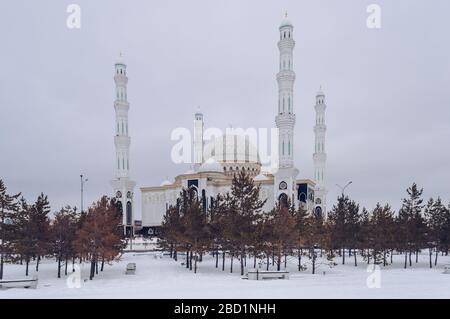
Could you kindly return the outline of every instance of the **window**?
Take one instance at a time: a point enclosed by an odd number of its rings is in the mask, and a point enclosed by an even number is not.
[[[288,155],[291,155],[291,144],[289,140],[288,145]]]

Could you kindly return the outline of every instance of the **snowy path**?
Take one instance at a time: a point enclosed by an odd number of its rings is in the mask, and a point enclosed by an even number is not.
[[[88,275],[88,265],[81,270],[81,288],[68,288],[65,278],[56,279],[56,264],[51,260],[44,261],[39,272],[39,284],[37,289],[18,289],[0,290],[0,299],[11,298],[174,298],[345,298],[450,298],[450,275],[443,274],[443,265],[450,262],[450,257],[440,257],[438,268],[428,269],[426,255],[421,256],[419,264],[413,264],[413,268],[405,270],[401,268],[403,260],[402,256],[396,256],[394,265],[385,268],[381,267],[380,278],[380,288],[368,288],[366,281],[371,274],[366,271],[368,265],[361,263],[359,267],[351,266],[352,259],[348,265],[339,265],[331,269],[325,266],[320,266],[318,272],[321,274],[311,275],[309,270],[300,273],[296,271],[295,257],[290,260],[289,268],[292,274],[290,280],[251,281],[241,279],[239,273],[239,263],[235,261],[234,268],[237,273],[229,274],[229,258],[227,262],[225,272],[215,269],[212,257],[208,256],[199,265],[198,274],[193,273],[167,257],[155,259],[152,254],[139,254],[127,253],[120,262],[109,266],[92,281],[84,281]],[[6,265],[5,278],[24,277],[24,265]],[[137,262],[137,275],[124,275],[127,262]]]

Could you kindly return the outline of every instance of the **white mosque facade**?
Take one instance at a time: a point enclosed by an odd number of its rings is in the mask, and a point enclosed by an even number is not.
[[[127,83],[126,64],[120,60],[115,65],[116,99],[114,105],[116,113],[116,134],[115,138],[116,156],[116,177],[111,183],[116,198],[121,204],[123,215],[123,223],[128,235],[137,230],[144,235],[153,235],[157,234],[167,208],[175,204],[179,195],[183,188],[194,188],[202,202],[203,210],[207,210],[216,195],[230,191],[233,176],[238,172],[244,171],[252,177],[255,183],[261,187],[260,198],[267,201],[262,211],[268,212],[274,207],[277,201],[289,201],[298,207],[300,205],[312,212],[326,216],[326,200],[327,190],[325,182],[326,155],[325,148],[326,127],[325,122],[325,96],[321,90],[316,94],[315,149],[313,156],[315,171],[313,180],[298,178],[299,171],[294,165],[295,141],[293,132],[296,120],[294,109],[294,98],[293,89],[296,76],[293,67],[293,52],[295,45],[293,37],[294,27],[286,17],[279,26],[280,36],[278,43],[280,55],[279,71],[276,76],[279,90],[278,106],[276,110],[275,123],[278,130],[278,160],[275,169],[268,170],[262,167],[258,151],[248,137],[235,134],[225,134],[209,141],[205,140],[204,117],[200,111],[194,115],[193,149],[195,165],[188,171],[175,177],[173,181],[166,180],[158,186],[141,187],[141,221],[135,221],[134,189],[137,184],[129,178],[129,158],[130,138],[128,134],[128,116],[129,104],[127,98]]]

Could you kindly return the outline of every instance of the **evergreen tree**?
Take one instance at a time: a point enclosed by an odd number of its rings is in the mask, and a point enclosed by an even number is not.
[[[394,240],[395,226],[393,213],[389,205],[381,206],[378,202],[371,215],[370,222],[370,228],[371,234],[369,244],[372,250],[373,264],[379,264],[382,262],[385,267],[388,263],[387,258],[389,254],[390,254],[394,244]]]
[[[46,255],[51,252],[50,241],[51,243],[50,224],[50,217],[49,219],[50,207],[48,197],[42,193],[38,197],[31,211],[31,217],[33,225],[33,233],[35,237],[36,241],[36,271],[39,271],[39,265],[41,257]]]
[[[72,263],[74,263],[75,256],[74,243],[76,238],[78,227],[78,223],[76,209],[72,209],[69,205],[55,214],[54,219],[51,225],[51,232],[52,240],[51,244],[53,253],[57,261],[58,266],[57,277],[61,278],[61,266],[62,262],[65,262],[65,275],[67,275],[67,270],[68,260],[72,259]]]
[[[7,194],[7,189],[2,179],[0,179],[0,280],[3,279],[4,265],[5,259],[9,257],[12,252],[12,245],[14,238],[15,231],[14,226],[12,219],[14,214],[19,208],[18,198],[20,194],[11,195]]]
[[[397,220],[399,228],[399,244],[398,242],[399,249],[405,253],[405,259],[404,268],[407,268],[408,256],[409,254],[409,265],[412,266],[411,255],[413,251],[417,251],[424,241],[424,220],[421,214],[423,207],[423,200],[421,197],[424,189],[419,189],[414,182],[413,185],[407,189],[408,197],[403,199],[403,202]]]
[[[433,265],[432,256],[432,252],[434,248],[435,254],[434,265],[437,265],[438,256],[440,251],[446,252],[448,251],[450,235],[450,215],[449,211],[443,204],[439,196],[436,201],[432,198],[428,201],[427,206],[425,210],[425,216],[428,229],[428,234],[427,238],[429,249],[429,264],[431,269]]]
[[[123,250],[126,244],[123,234],[121,213],[117,208],[115,199],[110,199],[106,196],[104,196],[89,208],[87,213],[83,219],[83,223],[76,233],[76,238],[74,243],[74,247],[80,257],[90,261],[90,280],[92,280],[98,271],[98,262],[109,262],[115,260]]]
[[[240,259],[241,271],[242,276],[244,273],[244,259],[246,255],[246,248],[253,243],[252,242],[248,235],[254,233],[259,215],[266,201],[260,200],[260,186],[256,186],[250,176],[243,171],[233,177],[231,189],[227,222],[225,232],[229,240],[232,244],[232,259],[235,252],[237,253]]]
[[[275,252],[277,256],[277,270],[279,271],[281,267],[281,262],[282,254],[285,258],[285,264],[286,262],[286,257],[290,252],[294,246],[298,235],[296,231],[296,222],[295,215],[292,214],[291,210],[282,203],[279,202],[273,210],[269,214],[269,223],[271,223],[272,234],[270,239]]]

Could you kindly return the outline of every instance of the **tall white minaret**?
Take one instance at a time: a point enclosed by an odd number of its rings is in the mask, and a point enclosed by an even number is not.
[[[277,74],[277,79],[279,91],[278,100],[278,113],[275,120],[279,135],[279,161],[278,170],[275,174],[275,194],[278,194],[274,200],[279,200],[283,193],[295,204],[295,181],[298,171],[294,166],[294,133],[295,121],[293,88],[296,76],[293,70],[293,50],[295,46],[295,42],[293,39],[293,26],[287,18],[287,13],[279,28],[280,34],[280,38],[278,44],[280,54],[279,71]]]
[[[194,146],[194,166],[196,170],[197,170],[199,166],[203,163],[203,145],[204,147],[203,134],[204,128],[203,115],[200,111],[200,109],[199,108],[195,115],[194,124],[194,142],[193,140]]]
[[[320,89],[316,96],[316,103],[315,107],[316,115],[316,122],[314,127],[315,139],[315,151],[313,155],[315,173],[314,178],[316,182],[315,197],[315,210],[316,214],[322,214],[322,216],[326,217],[326,200],[327,190],[325,184],[325,172],[327,156],[326,152],[325,143],[326,128],[325,121],[325,111],[326,109],[325,96],[321,89]]]
[[[127,71],[127,67],[121,55],[115,64],[115,72],[114,79],[116,87],[116,98],[114,104],[116,119],[116,127],[115,125],[116,134],[114,138],[116,152],[115,169],[115,178],[111,183],[116,199],[120,202],[122,210],[124,230],[129,237],[133,233],[134,227],[134,209],[133,200],[134,196],[133,191],[136,183],[130,179],[129,170],[130,172],[130,162],[129,158],[130,142],[128,119],[129,104],[127,97],[127,86],[128,82]]]

